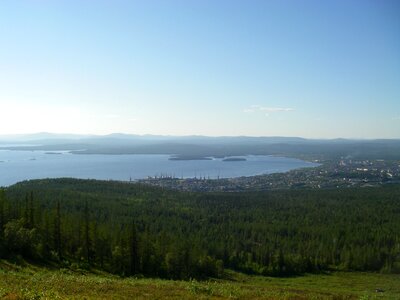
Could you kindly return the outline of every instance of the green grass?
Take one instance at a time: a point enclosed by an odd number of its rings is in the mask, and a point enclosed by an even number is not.
[[[105,273],[93,272],[79,272],[67,270],[57,270],[32,265],[18,266],[5,261],[0,261],[0,299],[7,299],[400,299],[400,275],[391,275],[368,273],[345,273],[341,272],[319,275],[308,275],[290,278],[276,278],[246,275],[230,271],[226,273],[228,279],[201,281],[178,281],[155,279],[131,278],[122,278]],[[374,292],[376,288],[384,289],[383,293]]]

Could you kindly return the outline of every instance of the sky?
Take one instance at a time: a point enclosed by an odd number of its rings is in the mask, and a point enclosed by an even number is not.
[[[396,0],[342,0],[328,1],[296,0],[228,1],[218,0],[146,1],[32,0],[28,1],[2,0],[0,4],[0,134],[46,132],[92,134],[107,134],[115,132],[139,134],[233,136],[297,136],[309,138],[400,138],[400,2]]]

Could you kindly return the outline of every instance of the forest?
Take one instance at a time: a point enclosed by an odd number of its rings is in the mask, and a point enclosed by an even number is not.
[[[82,269],[99,269],[123,276],[139,276],[178,279],[224,277],[224,268],[251,274],[274,276],[289,276],[333,270],[400,273],[400,185],[369,188],[329,189],[313,190],[290,190],[259,192],[210,193],[179,192],[135,183],[72,179],[67,178],[24,181],[0,191],[0,258],[11,260],[23,259],[56,265],[61,268]]]

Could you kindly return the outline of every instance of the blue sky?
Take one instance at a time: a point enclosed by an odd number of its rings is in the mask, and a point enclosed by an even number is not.
[[[400,138],[400,1],[284,1],[165,1],[55,1],[37,0],[25,1],[0,1],[0,134],[37,132],[82,133],[104,134],[118,132],[142,134],[201,135],[299,136],[313,138]]]

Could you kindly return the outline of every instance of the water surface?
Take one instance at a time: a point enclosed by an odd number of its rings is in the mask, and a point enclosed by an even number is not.
[[[283,172],[298,168],[318,166],[316,164],[291,158],[268,156],[245,156],[246,161],[225,161],[221,159],[203,160],[169,160],[170,155],[136,155],[97,155],[71,154],[66,151],[28,151],[0,150],[0,186],[7,186],[24,180],[46,178],[70,177],[87,179],[120,180],[126,181],[146,178],[150,176],[171,176],[187,178],[197,177],[216,178],[226,178]]]

